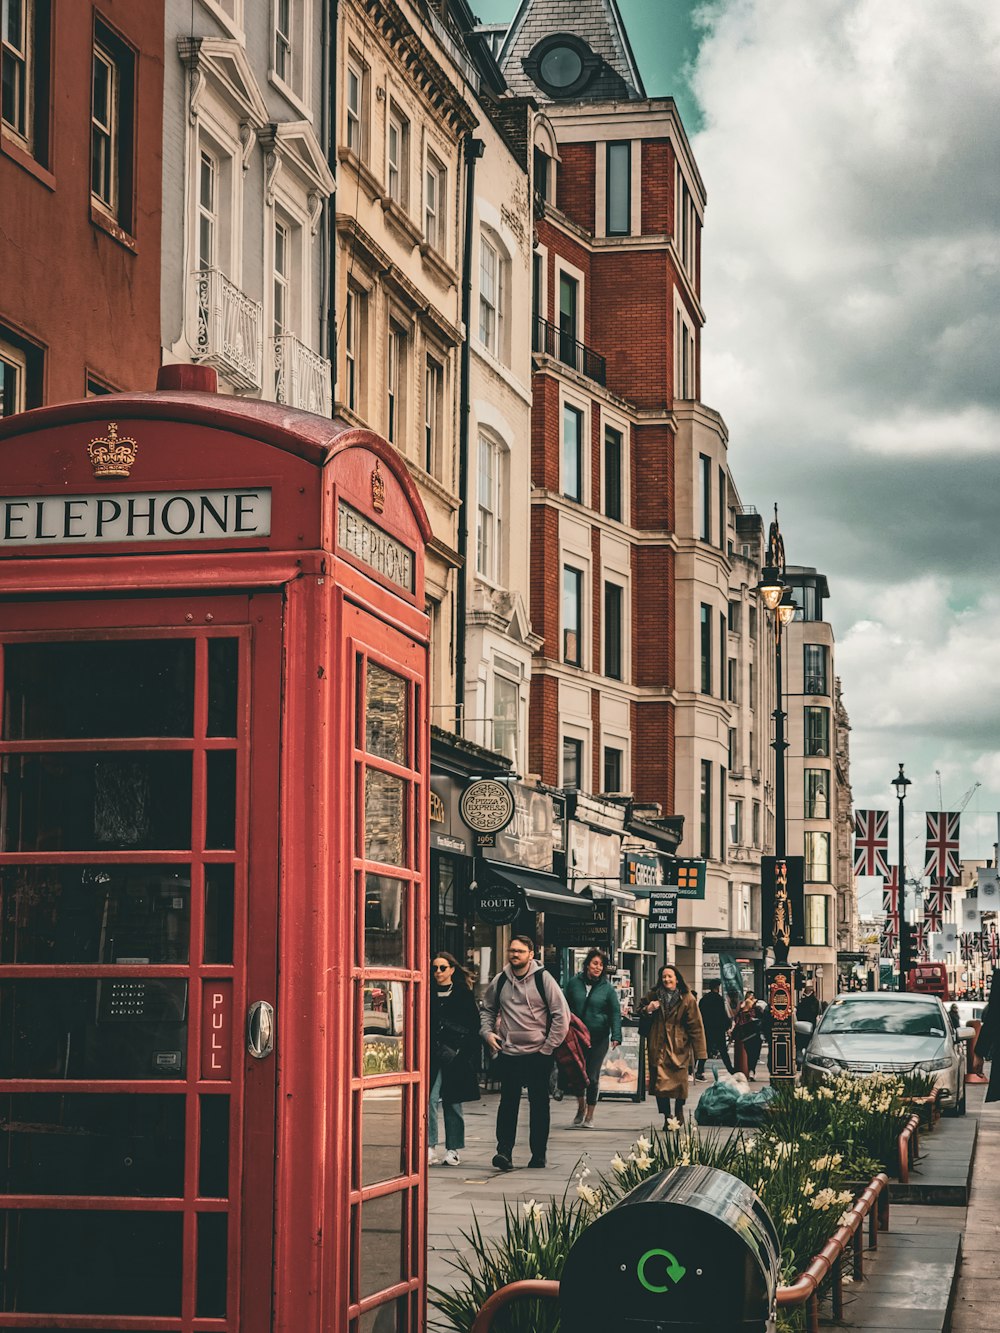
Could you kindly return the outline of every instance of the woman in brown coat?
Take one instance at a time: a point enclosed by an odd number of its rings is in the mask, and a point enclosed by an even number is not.
[[[640,1033],[646,1036],[649,1074],[648,1090],[655,1096],[666,1127],[671,1115],[671,1098],[675,1102],[674,1116],[683,1123],[683,1110],[688,1092],[688,1070],[693,1061],[707,1059],[704,1028],[698,1005],[678,970],[671,965],[661,968],[659,984],[640,1001]]]

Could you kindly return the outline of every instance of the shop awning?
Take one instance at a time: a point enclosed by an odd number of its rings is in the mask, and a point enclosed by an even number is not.
[[[524,893],[526,904],[529,910],[582,918],[591,918],[593,914],[593,902],[576,894],[555,876],[490,861],[488,865],[490,877],[510,887],[521,889]]]
[[[612,901],[621,907],[635,908],[637,901],[636,894],[622,886],[619,881],[607,880],[576,881],[583,884],[583,892],[596,901],[604,899]]]

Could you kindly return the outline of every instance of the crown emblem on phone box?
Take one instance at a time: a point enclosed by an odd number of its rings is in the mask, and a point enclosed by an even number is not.
[[[91,440],[87,449],[93,468],[94,475],[96,479],[125,478],[129,476],[130,471],[136,460],[138,446],[136,440],[130,437],[119,437],[117,423],[109,422],[106,437],[99,437]]]

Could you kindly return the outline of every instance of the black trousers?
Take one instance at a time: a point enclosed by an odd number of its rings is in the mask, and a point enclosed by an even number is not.
[[[609,1049],[610,1043],[610,1034],[601,1040],[593,1043],[586,1056],[586,1067],[589,1083],[585,1093],[587,1106],[596,1106],[599,1094],[599,1082],[600,1072]]]
[[[532,1158],[545,1158],[550,1126],[549,1083],[553,1062],[552,1055],[528,1054],[519,1056],[501,1055],[497,1057],[497,1074],[500,1082],[501,1094],[497,1117],[497,1148],[499,1153],[511,1157],[516,1139],[518,1118],[522,1089],[527,1088],[529,1103],[529,1144]]]
[[[713,1058],[717,1056],[722,1060],[727,1070],[732,1075],[735,1071],[728,1053],[725,1033],[706,1033],[706,1046],[708,1058]],[[697,1066],[697,1075],[704,1075],[705,1060],[699,1060]]]

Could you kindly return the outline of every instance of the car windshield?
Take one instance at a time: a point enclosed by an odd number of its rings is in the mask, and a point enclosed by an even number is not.
[[[850,1033],[901,1035],[924,1037],[944,1037],[940,1011],[935,1006],[897,1001],[887,998],[879,1002],[853,1002],[848,999],[833,1001],[825,1014],[819,1029],[823,1035]]]

